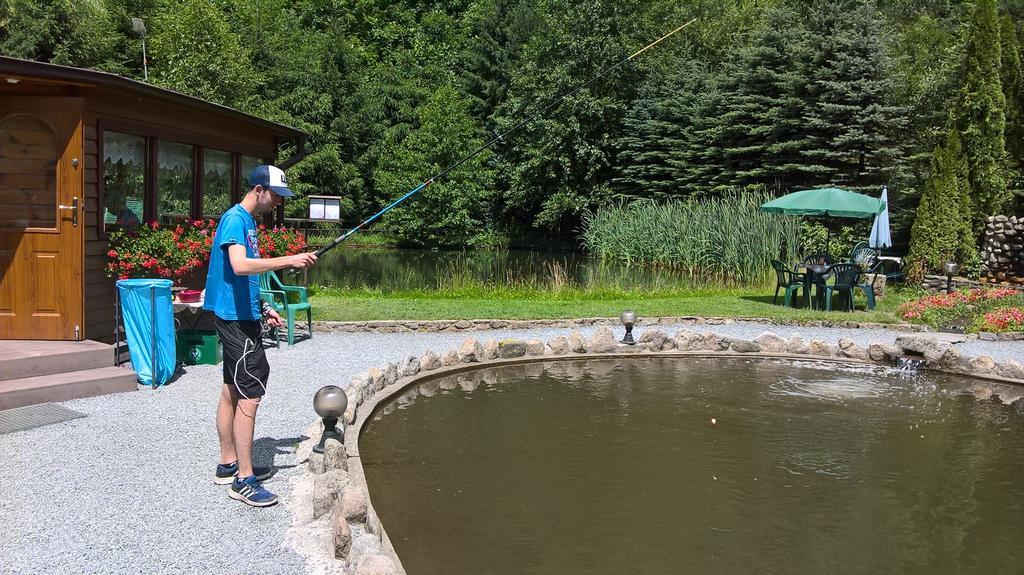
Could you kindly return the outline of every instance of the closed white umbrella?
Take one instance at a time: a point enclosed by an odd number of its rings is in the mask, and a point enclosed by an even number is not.
[[[889,222],[887,192],[887,187],[883,186],[881,194],[880,201],[885,206],[882,211],[875,216],[869,240],[869,246],[873,248],[880,249],[892,246]]]

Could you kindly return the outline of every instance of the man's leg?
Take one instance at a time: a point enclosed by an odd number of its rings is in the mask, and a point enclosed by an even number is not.
[[[220,464],[227,465],[238,461],[235,444],[233,423],[238,402],[238,394],[231,385],[221,385],[222,391],[217,411],[217,428],[220,446]]]
[[[254,428],[256,412],[258,408],[260,400],[256,399],[238,399],[234,413],[233,431],[234,446],[238,461],[238,478],[245,478],[253,475],[252,460],[252,447],[254,435]]]

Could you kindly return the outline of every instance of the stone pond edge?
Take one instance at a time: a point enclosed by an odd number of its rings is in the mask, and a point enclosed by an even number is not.
[[[597,322],[613,322],[607,318],[593,318],[594,323],[578,325],[602,325],[589,340],[576,330],[544,342],[539,339],[479,340],[467,337],[458,350],[448,350],[439,355],[431,351],[363,371],[344,387],[350,405],[344,416],[346,444],[329,440],[324,455],[312,453],[312,446],[319,441],[323,425],[317,420],[308,427],[298,448],[299,460],[305,462],[307,470],[297,482],[292,503],[293,526],[288,539],[315,572],[351,575],[402,575],[406,573],[370,500],[359,453],[358,438],[377,410],[393,397],[414,386],[430,380],[488,367],[585,358],[603,359],[629,355],[644,357],[750,357],[893,366],[899,358],[917,358],[924,370],[967,376],[980,380],[1012,385],[1017,397],[1000,397],[1001,401],[1024,406],[1024,365],[1014,359],[994,360],[988,356],[963,356],[956,348],[925,333],[897,336],[895,345],[876,343],[863,347],[844,337],[835,344],[793,336],[788,339],[767,331],[748,341],[706,331],[701,333],[682,328],[673,337],[657,329],[646,329],[635,347],[618,343],[610,328]],[[991,388],[973,390],[981,398],[998,397]],[[458,323],[454,322],[344,322],[372,324],[395,323]],[[555,322],[572,320],[541,320]]]

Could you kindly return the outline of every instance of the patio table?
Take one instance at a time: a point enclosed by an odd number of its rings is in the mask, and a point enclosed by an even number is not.
[[[806,296],[813,309],[819,309],[823,297],[822,290],[820,286],[824,284],[824,276],[826,276],[831,266],[827,264],[798,264],[797,269],[805,268],[804,279],[804,287]],[[812,300],[810,296],[810,288],[816,285],[815,296]]]

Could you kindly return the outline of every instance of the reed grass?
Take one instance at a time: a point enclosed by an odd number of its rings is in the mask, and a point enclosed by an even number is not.
[[[773,197],[763,192],[733,192],[720,197],[691,199],[660,204],[645,200],[599,210],[585,215],[582,241],[588,251],[604,260],[621,262],[629,265],[658,266],[684,270],[696,279],[727,286],[760,285],[769,282],[773,276],[770,262],[774,259],[791,260],[797,252],[799,233],[799,218],[764,213],[759,206]]]

